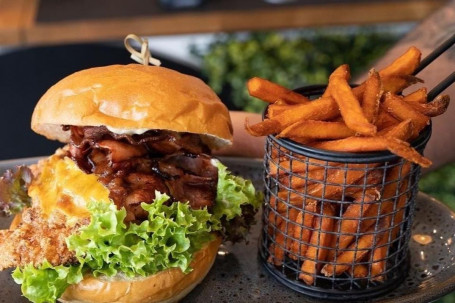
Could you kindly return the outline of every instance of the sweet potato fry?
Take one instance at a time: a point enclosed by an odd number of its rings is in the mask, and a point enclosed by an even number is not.
[[[299,175],[281,175],[279,178],[281,184],[283,185],[297,190],[306,186],[308,187],[308,192],[309,194],[317,192],[318,194],[321,190],[314,190],[313,191],[314,187],[309,187],[317,181],[323,181],[324,179],[328,182],[332,184],[331,186],[338,186],[333,183],[338,182],[342,182],[345,175],[348,180],[351,180],[358,177],[362,175],[363,171],[359,172],[348,171],[346,172],[340,163],[331,163],[329,167],[325,168],[316,166],[316,168],[310,171],[302,173]],[[364,168],[364,165],[350,164],[349,167],[354,168]],[[318,188],[321,188],[321,183],[314,185]],[[340,183],[340,187],[342,184]]]
[[[275,242],[270,245],[269,250],[271,254],[268,260],[269,263],[273,263],[275,265],[280,266],[284,260],[285,254],[285,249],[289,249],[292,241],[289,235],[293,235],[293,230],[295,226],[294,222],[295,222],[298,213],[297,209],[293,208],[289,208],[287,213],[282,215],[287,219],[284,219],[278,215],[276,218],[280,218],[279,223],[275,226],[279,228],[277,230],[273,230],[268,234],[272,235],[275,234]],[[270,219],[270,213],[269,216]]]
[[[334,75],[335,73],[337,77],[341,77],[343,79],[347,81],[349,81],[351,76],[350,73],[349,66],[345,64],[341,66],[333,72]],[[333,97],[331,91],[333,87],[329,85],[328,85],[322,95],[322,97]],[[361,97],[360,95],[359,98]]]
[[[257,98],[267,102],[272,103],[280,99],[281,99],[288,103],[297,104],[301,104],[308,103],[309,99],[297,93],[282,86],[267,80],[258,77],[254,77],[249,80],[247,84],[248,90],[250,95]]]
[[[293,238],[298,239],[298,241],[293,241],[290,249],[294,254],[290,254],[289,256],[294,259],[297,259],[305,255],[308,245],[312,231],[311,229],[313,226],[314,213],[316,212],[316,203],[312,203],[305,205],[305,211],[299,212],[297,216],[295,221],[296,223],[293,232]]]
[[[297,105],[292,106],[292,110],[287,110],[273,117],[273,119],[266,119],[259,123],[250,126],[247,120],[245,122],[245,128],[252,136],[262,136],[279,133],[286,127],[299,121],[312,119],[317,120],[328,120],[336,117],[339,113],[338,107],[335,101],[330,97],[328,98],[320,98],[307,104]]]
[[[339,111],[337,103],[330,96],[329,98],[320,98],[313,101],[307,104],[293,106],[292,110],[284,112],[278,115],[273,118],[275,121],[279,121],[283,128],[291,125],[299,121],[308,120],[327,120],[332,119],[339,115]]]
[[[423,156],[419,153],[406,142],[395,138],[387,138],[386,143],[387,149],[394,154],[399,156],[409,161],[420,165],[425,168],[431,166],[432,161],[427,158]]]
[[[384,276],[380,274],[384,273],[386,266],[386,260],[387,252],[389,248],[389,245],[384,245],[386,244],[388,239],[388,235],[386,234],[378,243],[376,248],[374,249],[372,253],[371,276],[373,277],[373,281],[377,281],[381,282],[384,281]]]
[[[396,166],[390,169],[387,174],[384,188],[383,192],[382,203],[374,203],[367,211],[365,217],[374,217],[380,214],[387,214],[393,211],[393,206],[395,202],[394,198],[401,190],[407,186],[407,183],[403,184],[399,181],[403,178],[403,182],[407,182],[407,177],[410,173],[411,167],[410,163],[405,163],[402,167]],[[376,219],[371,219],[362,221],[361,230],[366,230],[372,225],[376,223]]]
[[[248,90],[251,96],[255,97],[267,102],[272,103],[279,99],[281,99],[288,103],[296,104],[300,104],[309,102],[308,98],[282,86],[270,81],[258,77],[254,77],[249,80],[247,84]]]
[[[380,198],[380,192],[375,188],[369,188],[364,191],[360,190],[353,194],[354,202],[347,207],[342,216],[339,233],[340,234],[337,240],[335,236],[333,241],[336,241],[338,250],[331,250],[329,253],[328,260],[335,260],[335,254],[338,254],[351,244],[354,238],[354,235],[349,235],[358,232],[359,226],[363,218],[369,209],[369,208],[376,203],[372,203]]]
[[[368,254],[372,247],[384,237],[386,232],[384,230],[388,227],[387,220],[384,219],[385,217],[379,222],[378,231],[384,231],[374,234],[375,230],[374,226],[370,227],[366,233],[359,238],[357,242],[352,243],[349,247],[350,250],[347,250],[338,255],[336,259],[336,264],[326,264],[321,271],[324,275],[328,276],[339,275],[347,270]]]
[[[387,108],[382,104],[380,104],[378,117],[376,123],[378,130],[382,130],[386,128],[392,127],[400,122],[399,120],[395,118],[387,112]]]
[[[300,138],[323,139],[337,139],[344,138],[355,135],[355,132],[349,128],[342,122],[330,122],[310,120],[297,122],[285,128],[277,137],[296,137]]]
[[[312,196],[316,199],[322,199],[323,196],[326,199],[332,199],[340,197],[344,188],[346,193],[347,194],[358,191],[358,186],[348,186],[351,185],[355,185],[365,181],[368,184],[378,184],[382,174],[379,170],[372,169],[367,172],[366,180],[365,178],[365,171],[361,170],[350,170],[346,175],[344,171],[340,170],[337,173],[328,175],[326,184],[311,184],[306,187],[300,188],[294,188],[295,192],[290,192],[286,190],[278,191],[278,197],[283,200],[289,200],[289,203],[297,207],[302,207],[303,201],[304,199],[306,204],[316,200],[308,197]],[[349,164],[352,165],[363,165],[361,164]],[[370,164],[369,168],[375,167]],[[301,196],[304,192],[305,196]],[[345,180],[345,174],[346,176],[346,183]],[[300,194],[296,193],[300,191]]]
[[[245,129],[253,136],[258,136],[256,137],[272,134],[278,133],[280,132],[282,128],[281,123],[276,120],[266,119],[261,122],[258,123],[250,126],[248,120],[249,119],[245,120]]]
[[[292,110],[294,106],[295,105],[279,104],[273,103],[275,104],[270,104],[267,109],[267,114],[268,118],[272,119],[278,115],[286,111]]]
[[[408,141],[412,136],[414,132],[413,130],[413,126],[411,118],[403,121],[398,124],[382,130],[378,132],[378,136],[390,137],[405,141]]]
[[[365,231],[375,224],[377,219],[373,219],[381,213],[384,214],[390,213],[393,209],[394,200],[388,200],[395,196],[397,192],[397,186],[399,186],[398,180],[401,176],[405,176],[409,174],[410,169],[410,165],[402,167],[401,169],[399,165],[394,167],[388,172],[386,180],[386,184],[383,191],[382,203],[372,203],[370,207],[365,211],[363,217],[371,217],[372,219],[362,220],[360,227],[360,231]],[[339,249],[345,248],[346,242],[348,246],[354,239],[354,235],[345,234],[340,236],[338,240],[339,244]],[[334,256],[333,252],[329,257],[332,258],[328,260],[332,260]]]
[[[278,172],[281,172],[281,170],[279,170],[277,162],[281,164],[282,160],[280,159],[269,159],[268,162],[269,175],[274,176],[275,174],[276,176]]]
[[[415,127],[413,137],[411,138],[416,138],[419,134],[422,129],[426,127],[429,123],[430,119],[426,116],[417,111],[408,103],[404,101],[398,96],[390,93],[386,93],[383,103],[384,106],[390,114],[391,114],[396,118],[402,121],[407,119],[411,119]]]
[[[376,132],[376,126],[368,122],[362,111],[358,100],[353,93],[346,79],[345,73],[349,73],[349,69],[347,65],[342,65],[333,72],[330,77],[328,86],[330,90],[330,94],[335,100],[339,107],[342,116],[347,126],[358,133],[366,135],[374,135]]]
[[[371,259],[372,262],[371,267],[371,275],[373,281],[383,282],[385,278],[383,274],[386,268],[386,263],[387,253],[390,246],[385,244],[389,241],[389,232],[385,232],[381,239],[375,244],[376,248],[373,249]],[[390,224],[390,218],[385,216],[386,224]]]
[[[268,222],[274,226],[280,226],[283,221],[282,215],[278,215],[276,212],[272,211],[271,210],[268,214]],[[272,235],[274,231],[272,227],[269,231],[269,234]]]
[[[284,159],[284,154],[286,151],[287,150],[283,147],[279,146],[274,146],[270,148],[270,158],[276,162]],[[246,122],[248,121],[247,119]]]
[[[398,93],[402,91],[406,88],[414,84],[419,83],[423,83],[423,80],[411,75],[390,75],[382,77],[381,77],[383,88],[385,92]]]
[[[407,190],[408,186],[408,178],[406,178],[403,182],[400,188],[400,190],[401,196],[397,199],[395,210],[398,210],[395,214],[393,221],[394,229],[393,228],[391,237],[393,241],[397,236],[400,230],[401,226],[401,224],[404,218],[405,209],[406,201],[407,203],[409,197],[408,196],[405,192]],[[405,165],[409,166],[405,169],[410,170],[410,164],[408,163],[407,163]],[[392,208],[393,209],[389,211],[391,212],[394,209]]]
[[[402,55],[394,61],[388,66],[383,69],[379,72],[381,78],[392,75],[412,75],[414,71],[420,63],[421,56],[421,52],[416,47],[412,46]]]
[[[366,81],[363,82],[363,83],[357,86],[352,88],[352,92],[356,98],[356,99],[360,101],[362,99],[363,99],[364,94],[366,86]]]
[[[279,213],[282,214],[286,212],[288,208],[288,205],[279,199],[275,198],[275,196],[271,195],[269,203],[271,208],[275,210]],[[269,216],[269,222],[273,222],[273,220],[276,220],[272,217],[271,219]],[[274,212],[272,212],[268,215],[270,216],[270,214],[274,214]]]
[[[349,152],[364,152],[386,150],[386,149],[395,154],[414,163],[418,164],[423,167],[429,167],[432,163],[431,161],[420,154],[406,142],[392,137],[382,137],[379,136],[375,137],[351,137],[344,139],[323,142],[312,144],[313,147],[330,150]]]
[[[403,194],[408,186],[408,178],[404,177],[400,189],[401,196],[397,199],[395,209],[399,211],[395,214],[394,223],[396,227],[392,230],[390,236],[387,232],[382,239],[378,242],[377,247],[373,250],[372,255],[371,275],[374,281],[384,281],[385,276],[381,275],[385,270],[386,266],[386,260],[387,252],[390,246],[385,244],[389,241],[393,241],[396,237],[398,232],[399,232],[401,220],[403,219],[404,210],[404,206],[407,200],[407,195]],[[382,211],[383,214],[387,214],[392,212],[394,208],[394,199],[383,202]],[[401,174],[405,177],[410,171],[411,167],[410,163],[404,163]],[[393,188],[385,188],[386,195],[390,197],[397,193],[392,193]],[[390,217],[385,217],[388,221],[389,227],[392,222],[390,222]]]
[[[293,105],[288,103],[284,100],[282,99],[278,99],[272,104],[275,105],[282,106],[286,105],[290,106],[288,105]],[[271,103],[270,105],[272,105]]]
[[[327,174],[326,182],[325,184],[317,183],[309,185],[306,190],[307,195],[316,199],[332,199],[338,197],[342,192],[346,185],[353,184],[357,183],[360,179],[364,177],[366,172],[363,168],[366,167],[365,164],[349,164],[347,170],[342,169],[329,171],[331,172]],[[369,167],[373,167],[371,163]]]
[[[327,98],[332,96],[331,95],[329,88],[327,87],[321,97],[323,98]]]
[[[270,166],[270,170],[269,174],[273,176],[277,175],[283,175],[291,171],[295,174],[301,174],[303,173],[321,169],[325,166],[329,165],[331,166],[335,166],[339,165],[339,163],[323,161],[324,160],[310,159],[302,159],[298,160],[297,159],[293,160],[283,160],[279,162],[279,167],[274,164],[274,167]]]
[[[335,151],[350,152],[365,152],[387,150],[386,139],[383,137],[358,137],[354,136],[343,139],[329,141],[325,141],[309,144],[312,146],[317,148]]]
[[[370,168],[367,172],[365,178],[360,179],[354,184],[346,188],[346,195],[352,195],[357,192],[358,188],[363,189],[364,186],[370,187],[379,185],[382,183],[383,177],[383,169],[379,168],[377,169],[371,168],[371,164],[370,163]],[[375,163],[373,167],[377,166]],[[359,186],[354,186],[354,185],[358,185]]]
[[[365,88],[362,100],[362,110],[368,122],[375,124],[377,117],[379,109],[380,100],[383,92],[382,87],[381,80],[378,73],[373,69],[369,72],[369,76],[365,83]]]
[[[288,215],[287,228],[285,238],[286,238],[285,245],[287,251],[289,252],[292,246],[295,241],[292,237],[293,237],[295,228],[297,228],[296,222],[298,214],[302,212],[298,210],[295,208],[291,207],[289,208],[288,209]]]
[[[331,205],[325,203],[323,210],[323,217],[315,216],[314,223],[315,231],[312,232],[310,240],[310,244],[306,250],[305,259],[301,267],[301,272],[298,277],[308,285],[310,285],[314,283],[315,274],[317,273],[320,263],[326,260],[328,250],[321,247],[327,247],[330,245],[332,236],[329,232],[333,230],[334,219],[327,216],[334,216],[334,210]]]
[[[423,87],[403,97],[403,100],[407,102],[413,102],[422,103],[426,103],[427,101],[427,88]]]
[[[403,181],[400,187],[400,192],[398,193],[399,197],[395,199],[395,198],[389,199],[391,200],[384,201],[382,206],[381,209],[381,213],[384,214],[389,214],[395,211],[397,211],[396,215],[397,214],[402,210],[402,208],[405,204],[408,198],[406,194],[403,194],[404,192],[407,188],[408,184],[408,180],[403,180]],[[396,225],[396,222],[394,222],[394,225]]]
[[[289,139],[297,143],[299,143],[303,145],[307,145],[313,142],[315,142],[315,139],[310,138],[298,137],[289,137]]]
[[[368,268],[366,265],[362,264],[358,264],[353,267],[353,269],[351,266],[350,273],[354,278],[364,278],[368,276]]]
[[[306,174],[302,175],[289,175],[280,176],[279,180],[281,184],[294,189],[302,188],[303,186],[307,185],[307,186],[314,183],[314,181],[323,181],[327,173],[322,167],[321,169],[317,169],[310,171]]]
[[[403,55],[398,58],[388,66],[378,72],[381,78],[393,75],[411,75],[415,69],[416,69],[420,62],[421,52],[416,48],[411,46]],[[359,101],[363,97],[366,86],[366,82],[362,82],[361,84],[356,87],[352,89],[353,93]]]
[[[278,266],[282,265],[283,262],[285,257],[285,235],[286,223],[283,219],[278,226],[277,224],[278,229],[274,231],[275,237],[275,242],[270,245],[269,249],[270,255],[268,259],[268,262]]]
[[[317,200],[309,198],[297,193],[288,191],[289,190],[283,190],[278,192],[278,197],[284,201],[286,201],[296,208],[304,208],[307,206],[305,205],[314,204],[318,204]]]
[[[343,122],[344,124],[344,121],[342,117],[340,116],[339,116],[335,118],[330,120],[330,122]]]
[[[350,206],[355,206],[351,213],[348,213],[349,207],[342,216],[348,218],[356,218],[355,214],[360,215],[366,212],[372,204],[372,202],[376,201],[381,198],[380,191],[375,187],[365,188],[367,189],[359,188],[354,192],[349,194],[354,200]],[[359,212],[360,209],[363,203],[363,211]]]
[[[432,101],[428,103],[410,102],[408,102],[409,105],[417,111],[427,116],[432,117],[438,116],[444,113],[447,109],[449,105],[450,101],[450,97],[447,95],[441,95],[439,96],[438,96]]]

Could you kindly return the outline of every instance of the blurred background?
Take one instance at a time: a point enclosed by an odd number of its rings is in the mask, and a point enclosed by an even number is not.
[[[392,47],[422,22],[439,10],[455,5],[453,1],[437,0],[384,0],[380,1],[354,0],[185,0],[77,0],[0,0],[0,131],[1,137],[0,160],[51,154],[60,145],[34,134],[29,127],[33,107],[47,88],[60,79],[80,69],[111,64],[126,64],[132,62],[123,46],[123,38],[130,33],[147,37],[154,57],[161,59],[164,66],[202,78],[215,90],[230,109],[261,112],[265,104],[248,96],[245,84],[253,75],[265,78],[290,88],[325,82],[333,69],[343,63],[349,64],[354,78],[365,74],[368,69]],[[434,196],[455,209],[455,164],[450,164],[424,176],[420,184],[421,190]],[[455,302],[454,293],[437,302]]]

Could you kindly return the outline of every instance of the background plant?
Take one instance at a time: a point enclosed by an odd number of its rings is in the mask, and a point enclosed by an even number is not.
[[[260,112],[264,109],[265,103],[250,97],[246,89],[246,81],[255,76],[265,78],[289,88],[293,88],[309,84],[326,83],[329,75],[338,66],[345,63],[349,64],[354,77],[366,69],[399,39],[400,35],[389,32],[379,32],[370,27],[350,32],[328,30],[300,31],[288,33],[270,32],[263,32],[247,34],[233,34],[219,35],[205,50],[193,45],[192,53],[202,59],[202,70],[207,79],[210,86],[219,94],[223,93],[231,102],[234,108],[254,112]]]

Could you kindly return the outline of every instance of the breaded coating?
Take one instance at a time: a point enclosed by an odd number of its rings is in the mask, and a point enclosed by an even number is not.
[[[53,266],[64,264],[68,264],[77,262],[74,252],[68,250],[65,240],[68,236],[75,233],[81,226],[89,223],[88,219],[80,222],[70,227],[66,224],[66,217],[62,214],[54,213],[48,218],[44,218],[38,208],[34,207],[23,211],[22,217],[22,221],[18,227],[13,230],[0,230],[0,270],[12,267],[20,267],[30,263],[36,266],[41,264],[46,260],[50,262]]]

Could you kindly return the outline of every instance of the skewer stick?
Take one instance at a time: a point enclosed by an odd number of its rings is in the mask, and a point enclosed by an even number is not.
[[[443,80],[437,85],[428,93],[427,98],[428,102],[432,101],[435,98],[444,90],[455,82],[455,72],[452,72],[450,75]]]
[[[417,74],[430,64],[443,53],[454,44],[455,44],[455,34],[445,41],[438,47],[421,61],[421,62],[417,68],[414,72],[413,75]]]

